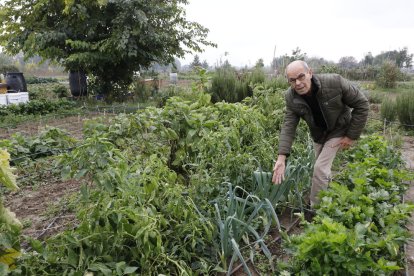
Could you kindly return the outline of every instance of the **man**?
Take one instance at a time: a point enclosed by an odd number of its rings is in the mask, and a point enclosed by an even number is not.
[[[273,183],[280,184],[284,179],[286,159],[290,153],[296,130],[300,118],[304,119],[308,126],[313,140],[316,158],[312,180],[310,199],[311,207],[320,202],[317,196],[320,191],[327,188],[330,180],[332,164],[338,150],[349,148],[360,135],[367,121],[369,106],[367,98],[355,87],[339,75],[335,74],[314,74],[305,61],[297,60],[289,64],[286,69],[286,76],[291,86],[286,93],[285,97],[286,105],[286,111],[283,125],[281,131],[279,144],[278,157],[273,170]]]

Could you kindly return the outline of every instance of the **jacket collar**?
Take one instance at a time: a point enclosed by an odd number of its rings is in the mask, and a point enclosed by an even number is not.
[[[311,82],[312,80],[312,84],[317,86],[319,91],[321,88],[321,83],[319,78],[317,74],[313,74],[312,77]]]

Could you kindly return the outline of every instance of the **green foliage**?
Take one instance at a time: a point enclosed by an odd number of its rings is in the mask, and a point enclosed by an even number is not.
[[[412,91],[408,92],[405,92],[398,95],[396,101],[397,116],[401,124],[406,125],[407,130],[408,129],[412,129],[412,128],[414,124],[414,105],[413,92]]]
[[[57,128],[48,128],[36,137],[25,137],[18,133],[14,134],[10,139],[6,139],[0,140],[0,148],[6,148],[11,155],[13,160],[12,163],[17,164],[29,160],[33,160],[42,157],[58,154],[67,150],[76,145],[76,140],[63,131]]]
[[[0,52],[0,74],[4,74],[3,75],[7,72],[18,72],[19,70],[14,64],[12,58],[2,52]]]
[[[60,0],[49,2],[42,0],[31,1],[7,0],[0,5],[1,10],[0,19],[3,23],[0,28],[2,46],[10,53],[15,54],[23,52],[26,57],[40,56],[62,64],[66,70],[83,71],[96,77],[97,83],[101,84],[99,93],[104,94],[110,93],[114,88],[119,87],[125,90],[132,81],[133,72],[148,67],[155,61],[162,64],[172,63],[175,57],[181,57],[192,51],[201,51],[201,46],[215,46],[210,42],[206,40],[208,30],[196,22],[186,21],[184,6],[188,1],[180,0],[157,2],[150,2],[141,0],[125,1],[66,1]]]
[[[274,90],[278,90],[281,89],[286,90],[289,88],[289,84],[286,79],[285,77],[279,75],[279,76],[265,80],[265,87],[270,88]]]
[[[276,224],[279,231],[281,231],[279,220],[273,207],[271,202],[267,199],[262,199],[250,194],[242,188],[237,186],[234,189],[229,183],[229,190],[228,194],[227,205],[224,209],[224,212],[220,209],[218,204],[215,204],[216,212],[216,217],[218,225],[221,249],[220,258],[225,270],[231,271],[234,261],[238,258],[243,262],[247,271],[249,271],[239,249],[239,245],[243,240],[253,240],[252,244],[248,244],[253,254],[254,250],[254,245],[257,244],[269,260],[271,260],[271,254],[263,240],[269,231],[272,224]],[[260,234],[255,230],[258,223],[264,231]],[[227,257],[232,257],[229,265],[227,267]],[[236,196],[240,194],[243,196]]]
[[[365,93],[370,103],[375,104],[380,104],[384,101],[382,100],[387,97],[385,93],[370,91]]]
[[[52,90],[54,94],[55,93],[57,97],[58,98],[64,98],[69,96],[69,92],[66,86],[61,84],[57,84],[59,85],[55,85]]]
[[[43,115],[56,112],[58,111],[67,110],[73,109],[75,107],[76,103],[65,99],[61,99],[57,101],[43,100],[32,100],[26,103],[22,103],[5,106],[0,106],[0,117],[4,116],[17,115]]]
[[[4,207],[2,197],[0,193],[0,272],[6,274],[9,269],[15,268],[15,259],[20,256],[20,234],[22,226],[21,224],[14,214]],[[18,190],[18,187],[16,183],[16,177],[14,174],[12,169],[9,164],[10,154],[5,150],[0,148],[0,184],[4,185],[7,188],[14,191]]]
[[[400,73],[399,68],[393,62],[389,61],[385,61],[382,65],[376,82],[379,87],[386,88],[395,88],[398,77]]]
[[[264,83],[266,78],[263,70],[259,67],[255,68],[252,72],[239,73],[235,71],[235,69],[229,66],[223,66],[216,69],[215,73],[212,78],[211,87],[209,92],[212,96],[212,101],[214,102],[225,101],[230,103],[239,102],[243,100],[244,98],[252,96],[253,92],[252,87],[257,84]]]
[[[230,67],[226,67],[222,66],[224,67],[217,68],[214,75],[212,79],[210,93],[211,93],[213,102],[218,102],[224,100],[228,102],[236,102],[241,100],[244,95],[239,95],[235,93],[236,87],[237,82],[239,86],[238,88],[243,94],[242,84],[237,78],[236,73],[234,69]]]
[[[188,275],[195,270],[202,274],[210,272],[213,261],[207,256],[213,247],[212,241],[214,230],[212,223],[198,212],[190,198],[182,195],[184,191],[183,187],[175,184],[176,174],[166,167],[164,162],[154,155],[145,166],[145,170],[134,172],[127,167],[119,167],[113,171],[102,173],[118,182],[118,190],[106,194],[105,190],[92,191],[85,186],[82,191],[83,201],[83,210],[78,214],[79,225],[76,229],[68,231],[59,236],[50,239],[44,248],[38,241],[32,241],[32,247],[39,253],[27,254],[22,260],[15,274],[34,275],[41,273],[57,274],[94,272],[105,275],[124,275],[130,273],[144,275],[162,274],[169,275]]]
[[[59,82],[58,79],[50,77],[44,77],[28,76],[30,77],[25,77],[26,83],[29,84],[35,84],[52,83],[57,83]]]
[[[388,122],[392,122],[396,119],[397,115],[397,108],[396,101],[389,98],[385,98],[382,102],[381,107],[381,116],[382,120],[387,120]]]
[[[290,272],[305,275],[328,275],[332,274],[357,275],[373,274],[378,275],[390,275],[394,272],[400,270],[403,264],[401,253],[403,245],[408,241],[409,235],[404,226],[410,216],[410,212],[414,209],[414,205],[402,203],[402,197],[408,186],[403,182],[409,180],[414,177],[400,169],[401,160],[392,148],[388,146],[384,140],[377,136],[371,136],[360,142],[359,146],[350,151],[349,158],[350,162],[326,191],[320,192],[321,202],[316,208],[317,214],[313,223],[306,223],[305,230],[303,234],[286,237],[286,244],[293,257],[289,267]]]

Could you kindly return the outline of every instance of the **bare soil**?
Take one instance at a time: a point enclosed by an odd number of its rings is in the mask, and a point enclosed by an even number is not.
[[[80,181],[74,180],[45,183],[39,186],[31,187],[26,187],[17,192],[8,194],[5,198],[5,204],[11,211],[15,213],[17,217],[24,226],[23,234],[35,238],[44,238],[52,235],[74,226],[76,222],[74,211],[67,208],[66,202],[71,194],[79,192],[80,186]]]

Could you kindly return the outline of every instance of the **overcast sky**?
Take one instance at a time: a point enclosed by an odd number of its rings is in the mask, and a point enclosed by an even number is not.
[[[298,47],[309,56],[321,57],[336,62],[343,56],[353,56],[358,60],[362,59],[365,54],[371,51],[374,56],[388,50],[398,50],[408,46],[409,53],[414,53],[414,0],[298,0],[292,1],[266,0],[190,0],[190,4],[186,6],[188,20],[198,22],[209,29],[209,40],[217,44],[218,48],[206,48],[204,53],[199,54],[201,60],[206,60],[211,65],[217,64],[218,60],[227,58],[232,65],[239,66],[253,66],[259,58],[263,58],[265,65],[270,65],[276,46],[276,56],[291,54],[292,50]],[[193,55],[189,55],[181,63],[186,64],[193,60]],[[228,56],[224,57],[226,51]]]

